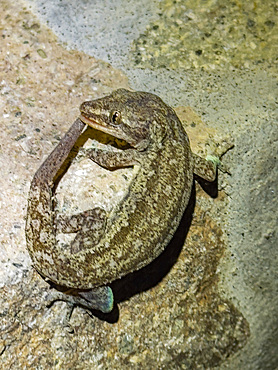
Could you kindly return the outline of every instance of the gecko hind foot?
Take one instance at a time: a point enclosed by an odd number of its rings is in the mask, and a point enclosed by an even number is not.
[[[69,322],[72,311],[75,306],[81,306],[90,310],[98,310],[104,313],[108,313],[113,310],[114,302],[114,297],[112,289],[108,286],[104,286],[88,290],[79,290],[68,288],[54,284],[55,283],[50,283],[52,288],[47,299],[48,303],[47,306],[50,307],[57,301],[63,301],[69,304],[68,314],[67,312],[65,322]]]
[[[113,293],[111,288],[107,286],[97,288],[87,291],[83,291],[78,294],[81,298],[83,302],[84,299],[86,302],[85,304],[81,302],[85,306],[88,308],[95,309],[100,311],[104,313],[108,313],[112,311],[114,303],[114,298]]]

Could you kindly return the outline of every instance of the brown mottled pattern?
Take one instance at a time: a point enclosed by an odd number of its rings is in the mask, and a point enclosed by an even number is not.
[[[77,119],[70,128],[64,137],[36,172],[31,183],[29,194],[26,224],[26,234],[27,246],[35,268],[44,275],[45,270],[49,272],[46,276],[55,281],[57,274],[56,257],[55,250],[56,240],[55,231],[56,233],[55,216],[53,209],[53,186],[54,180],[63,164],[71,151],[76,141],[84,129],[85,125],[80,119]]]
[[[187,136],[175,112],[155,95],[142,92],[131,92],[120,88],[108,96],[81,105],[81,120],[91,126],[126,141],[131,147],[114,153],[113,157],[105,151],[90,149],[87,155],[100,165],[110,168],[139,164],[140,168],[135,178],[130,185],[129,190],[106,221],[105,229],[99,241],[100,222],[94,220],[98,226],[97,243],[93,232],[85,234],[89,230],[81,229],[77,240],[81,240],[83,235],[87,240],[72,248],[61,249],[56,242],[55,231],[57,227],[51,204],[51,180],[81,133],[81,123],[78,119],[69,131],[36,173],[31,185],[27,221],[27,236],[28,248],[36,269],[55,283],[73,288],[88,289],[104,285],[148,264],[162,252],[170,240],[178,225],[188,202],[192,187],[194,162]],[[79,218],[74,215],[72,225]],[[91,231],[96,230],[93,222]]]

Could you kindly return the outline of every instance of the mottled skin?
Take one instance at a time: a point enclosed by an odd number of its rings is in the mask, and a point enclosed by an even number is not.
[[[103,98],[83,103],[80,108],[81,115],[36,173],[31,184],[28,207],[26,231],[28,248],[35,268],[45,277],[57,284],[71,288],[94,290],[147,265],[159,255],[167,245],[175,232],[188,202],[193,182],[193,171],[210,182],[215,179],[215,165],[191,153],[188,136],[174,111],[158,97],[152,94],[143,92],[131,92],[124,89],[120,89]],[[53,179],[83,130],[85,124],[124,140],[130,145],[127,149],[110,152],[94,148],[86,150],[86,155],[101,166],[111,169],[139,164],[139,169],[129,188],[127,193],[108,216],[104,210],[98,208],[68,217],[56,215],[53,210]],[[56,241],[56,231],[77,233],[71,245],[61,248]],[[104,311],[112,309],[111,304],[103,309],[97,303],[95,307]],[[112,293],[104,287],[100,292]]]

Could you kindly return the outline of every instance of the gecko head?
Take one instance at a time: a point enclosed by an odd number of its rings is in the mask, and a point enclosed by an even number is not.
[[[161,143],[165,136],[167,124],[167,112],[170,108],[157,96],[146,92],[132,92],[125,89],[119,89],[114,91],[110,95],[94,100],[85,102],[81,104],[80,109],[81,114],[80,118],[83,122],[96,129],[111,135],[117,138],[124,140],[133,147],[139,150],[144,150],[151,145],[157,144]]]

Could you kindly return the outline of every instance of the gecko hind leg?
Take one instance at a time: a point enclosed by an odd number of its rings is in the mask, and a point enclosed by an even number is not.
[[[77,233],[74,239],[71,243],[71,253],[77,253],[86,248],[90,248],[99,242],[105,230],[107,217],[106,211],[98,207],[91,210],[88,210],[72,216],[59,215],[56,222],[57,228],[57,232],[62,233]],[[54,295],[54,300],[62,300],[70,303],[73,307],[76,305],[80,305],[89,309],[99,310],[104,313],[112,312],[114,301],[112,289],[108,285],[87,290],[81,290],[71,289],[60,291],[56,291]]]
[[[95,309],[99,310],[104,313],[108,313],[112,311],[114,302],[114,298],[113,293],[111,288],[107,286],[102,286],[104,287],[100,287],[86,291],[80,291],[78,294],[80,298],[80,303],[85,306],[91,309]]]
[[[98,207],[91,210],[88,210],[72,216],[59,215],[56,222],[57,228],[57,232],[62,233],[77,233],[74,239],[71,243],[71,252],[73,254],[97,244],[101,238],[105,230],[106,223],[107,217],[106,211]]]
[[[108,313],[112,311],[114,304],[114,298],[112,289],[108,286],[104,286],[88,290],[81,291],[74,289],[68,289],[64,288],[61,290],[56,290],[61,288],[52,283],[52,287],[56,289],[51,291],[48,298],[49,301],[48,306],[49,307],[57,301],[65,301],[68,305],[67,310],[64,316],[62,321],[62,325],[72,332],[73,330],[69,322],[73,311],[76,306],[80,306],[87,309],[92,310],[98,310],[104,313]]]
[[[88,290],[81,290],[71,289],[64,291],[61,296],[61,292],[57,292],[58,294],[56,300],[61,300],[65,301],[69,303],[73,306],[82,306],[88,309],[93,310],[91,309],[98,310],[104,313],[108,313],[112,311],[114,303],[114,298],[112,289],[108,286],[103,286],[95,288]]]

